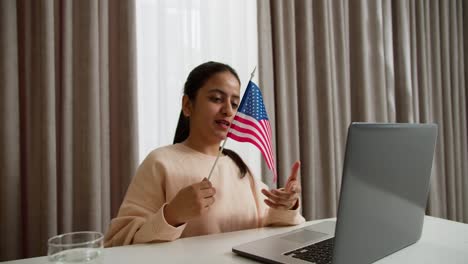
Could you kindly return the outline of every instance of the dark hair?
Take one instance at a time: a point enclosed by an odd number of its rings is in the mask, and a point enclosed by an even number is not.
[[[235,76],[236,79],[240,82],[237,72],[231,67],[229,65],[217,62],[209,61],[198,66],[191,71],[188,76],[184,86],[184,95],[187,95],[190,100],[194,102],[197,95],[198,91],[205,83],[209,79],[217,73],[228,72]],[[173,143],[174,144],[182,142],[189,136],[190,130],[190,121],[188,117],[184,116],[183,112],[181,109]],[[223,149],[223,154],[229,156],[236,164],[239,168],[242,178],[249,171],[248,167],[238,154],[231,150],[227,149]]]

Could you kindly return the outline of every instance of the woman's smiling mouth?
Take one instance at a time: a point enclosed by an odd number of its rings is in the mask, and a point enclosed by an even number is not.
[[[230,122],[225,120],[216,120],[215,123],[216,121],[217,125],[226,130],[229,128],[230,124]]]

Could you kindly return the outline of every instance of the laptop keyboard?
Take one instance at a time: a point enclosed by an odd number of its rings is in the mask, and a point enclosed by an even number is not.
[[[326,240],[307,246],[288,252],[283,255],[285,255],[300,259],[314,263],[319,264],[331,264],[332,258],[332,253],[334,241],[334,237]]]

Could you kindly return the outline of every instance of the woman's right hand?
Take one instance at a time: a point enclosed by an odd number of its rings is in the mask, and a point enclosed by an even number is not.
[[[164,208],[164,215],[167,222],[173,226],[179,226],[194,218],[204,214],[215,201],[214,195],[217,192],[208,179],[204,178],[201,182],[193,184],[182,189],[175,196]]]

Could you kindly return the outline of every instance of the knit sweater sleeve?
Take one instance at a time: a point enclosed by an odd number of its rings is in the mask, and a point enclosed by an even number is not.
[[[180,237],[186,225],[175,227],[167,223],[164,216],[164,208],[167,204],[164,185],[166,174],[164,166],[149,155],[140,166],[129,187],[123,202],[119,210],[117,217],[112,220],[108,231],[105,236],[105,247],[142,243],[162,241],[171,241]]]
[[[267,185],[260,181],[255,179],[254,182],[254,186],[255,190],[253,190],[255,194],[257,202],[257,207],[259,211],[260,223],[261,226],[278,226],[297,225],[306,221],[300,212],[300,200],[298,206],[293,210],[287,210],[270,208],[264,201],[267,197],[261,192],[261,189],[269,189]]]

